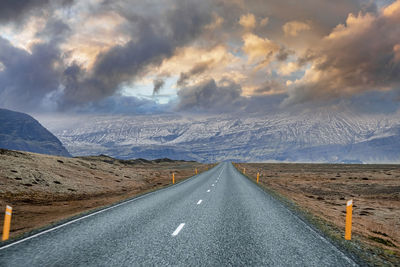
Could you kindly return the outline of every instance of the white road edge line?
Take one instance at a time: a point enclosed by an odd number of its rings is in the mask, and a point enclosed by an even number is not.
[[[43,231],[28,237],[22,239],[1,247],[0,246],[0,251],[26,241],[34,238],[63,227],[78,221],[88,218],[97,214],[102,213],[106,211],[129,203],[140,199],[157,193],[166,190],[167,190],[171,187],[167,187],[166,188],[162,188],[156,191],[152,192],[136,197],[132,199],[128,200],[122,202],[100,210],[78,218],[67,222],[50,229]],[[175,185],[171,186],[172,187],[174,186],[181,185],[187,182],[192,180],[193,178],[198,176],[194,176],[192,177],[187,179]]]
[[[202,200],[199,200],[197,203],[197,205],[201,204]]]
[[[290,215],[302,224],[309,230],[317,237],[336,251],[349,263],[353,266],[360,266],[356,263],[334,245],[324,237],[321,235],[306,223],[291,211],[278,200],[274,198],[272,198],[275,202],[287,211],[288,211]],[[270,195],[264,191],[261,187],[257,187],[258,189],[259,190],[265,194]]]
[[[185,224],[186,223],[181,223],[172,234],[172,236],[174,236],[178,235],[180,231],[181,231]]]

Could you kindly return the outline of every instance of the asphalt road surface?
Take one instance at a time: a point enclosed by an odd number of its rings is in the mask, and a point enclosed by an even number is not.
[[[231,163],[222,163],[212,169],[171,187],[145,195],[70,222],[0,248],[0,266],[163,266],[167,265],[192,266],[356,266],[354,262],[288,210],[280,203],[238,172]]]

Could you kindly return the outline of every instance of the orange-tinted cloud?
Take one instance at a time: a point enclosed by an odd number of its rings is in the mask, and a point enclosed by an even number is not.
[[[72,25],[73,29],[73,35],[62,45],[62,49],[70,52],[70,62],[76,62],[85,67],[91,69],[98,55],[105,52],[113,46],[126,44],[131,38],[128,34],[115,30],[122,25],[127,22],[125,19],[115,12],[103,12],[95,16],[90,16],[85,19],[78,20]]]
[[[243,37],[244,44],[242,49],[248,57],[250,63],[257,63],[260,65],[264,66],[268,65],[271,60],[273,55],[278,52],[280,48],[278,44],[275,43],[267,38],[262,38],[254,34],[250,33],[246,33]]]
[[[245,15],[240,16],[239,24],[245,28],[245,29],[250,30],[251,30],[256,27],[256,19],[254,15],[254,14],[249,13]]]
[[[399,2],[398,0],[393,3],[389,5],[383,9],[383,15],[386,17],[394,19],[400,20],[400,0]]]
[[[56,74],[41,76],[40,84],[33,81],[31,88],[46,88],[45,96],[62,96],[53,104],[69,107],[98,101],[121,92],[121,88],[129,87],[132,93],[136,90],[135,83],[142,81],[157,92],[162,86],[171,86],[171,79],[179,80],[178,85],[172,85],[171,91],[189,88],[213,80],[217,89],[225,87],[224,80],[240,86],[240,95],[247,97],[283,93],[290,87],[288,102],[298,102],[316,99],[352,96],[368,90],[391,90],[398,85],[400,54],[399,26],[400,20],[400,1],[396,1],[378,12],[375,3],[365,4],[358,0],[339,0],[331,1],[305,0],[292,9],[292,1],[284,0],[206,0],[202,1],[188,0],[140,1],[128,2],[120,0],[111,1],[93,0],[86,1],[40,0],[36,4],[32,0],[18,12],[16,3],[1,3],[0,7],[6,5],[14,9],[0,9],[0,35],[4,40],[1,45],[16,54],[9,57],[3,53],[4,58],[29,58],[39,65],[46,48],[50,53],[49,60],[43,64],[47,69],[43,72]],[[12,80],[26,76],[18,71],[27,65],[22,61],[15,65],[0,59],[0,95]],[[21,84],[17,95],[27,89]],[[46,76],[51,82],[49,87],[46,82]],[[67,9],[63,2],[70,2]],[[21,49],[10,49],[11,45]],[[58,21],[57,27],[51,27]],[[61,33],[56,30],[64,28]]]
[[[400,41],[400,28],[393,20],[398,9],[400,1],[398,0],[377,14],[368,13],[350,14],[347,19],[345,24],[340,24],[309,53],[306,58],[312,64],[303,77],[292,84],[286,103],[301,102],[312,100],[336,97],[350,96],[370,90],[390,90],[400,87],[400,65],[398,53],[398,45]]]

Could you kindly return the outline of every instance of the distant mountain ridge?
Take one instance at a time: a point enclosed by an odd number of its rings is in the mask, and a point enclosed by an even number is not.
[[[0,109],[0,148],[25,151],[37,153],[53,155],[71,157],[69,153],[59,140],[36,120],[27,114],[4,109]]]
[[[141,158],[151,159],[167,157],[172,159],[193,160],[204,162],[211,162],[227,160],[254,162],[306,162],[357,163],[400,163],[400,118],[399,114],[385,115],[360,115],[345,111],[341,112],[312,111],[293,114],[284,113],[244,117],[224,116],[204,117],[173,115],[115,116],[94,116],[77,120],[67,125],[66,121],[48,122],[48,126],[62,141],[73,155],[81,155],[106,154],[120,159]]]

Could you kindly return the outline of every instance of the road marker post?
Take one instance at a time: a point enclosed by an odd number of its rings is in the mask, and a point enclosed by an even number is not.
[[[11,207],[7,205],[6,207],[4,223],[3,230],[2,241],[8,240],[9,236],[11,220],[12,212],[12,207]]]
[[[246,168],[243,169],[243,174],[247,173],[246,172]]]
[[[195,169],[195,173],[197,176],[198,172],[197,168],[195,168]]]
[[[258,171],[257,176],[257,183],[259,183],[259,179],[260,173]]]
[[[175,173],[173,173],[172,176],[172,183],[175,184]]]
[[[347,200],[346,211],[346,217],[345,234],[345,239],[347,240],[351,240],[351,236],[352,220],[352,211],[353,201],[352,199],[348,201]]]

